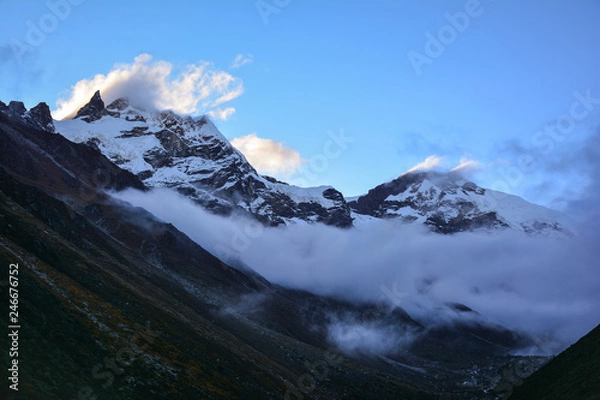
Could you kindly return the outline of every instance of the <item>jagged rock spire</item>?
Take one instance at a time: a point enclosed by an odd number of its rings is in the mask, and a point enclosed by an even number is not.
[[[97,90],[91,98],[89,102],[80,109],[79,110],[74,118],[80,118],[87,122],[91,122],[100,119],[103,115],[107,115],[104,102],[101,97],[99,89]]]
[[[23,115],[27,110],[23,102],[19,101],[10,101],[8,107],[11,112],[17,115]]]
[[[23,102],[17,101],[12,101],[7,105],[0,101],[0,112],[7,116],[11,120],[16,121],[32,128],[55,133],[55,128],[52,116],[49,108],[47,104],[42,102],[28,111]]]
[[[55,128],[49,106],[44,102],[40,102],[37,106],[31,108],[29,112],[32,119],[40,125],[41,127],[50,132],[55,132]]]

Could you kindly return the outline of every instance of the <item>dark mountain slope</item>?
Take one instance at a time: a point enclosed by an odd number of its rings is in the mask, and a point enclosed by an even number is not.
[[[229,268],[169,224],[162,223],[143,210],[112,201],[101,190],[107,187],[141,186],[138,181],[109,162],[92,149],[70,143],[58,136],[3,118],[0,124],[0,260],[5,265],[19,263],[19,317],[21,326],[19,342],[20,383],[18,396],[3,384],[0,394],[2,398],[53,399],[96,398],[124,399],[151,398],[280,398],[287,394],[303,397],[301,389],[313,397],[334,398],[353,396],[360,398],[432,398],[404,380],[345,358],[338,353],[332,359],[326,351],[331,348],[323,336],[315,335],[302,323],[300,307],[284,289],[274,287],[257,275]],[[242,307],[252,298],[266,298],[271,305],[259,318],[252,319],[254,310]],[[310,368],[314,364],[328,368],[316,379]],[[8,352],[2,352],[2,365],[10,363]],[[3,299],[7,299],[7,287],[4,274]],[[0,323],[7,327],[6,313],[2,313]],[[8,337],[3,335],[2,345],[6,350]]]
[[[19,263],[20,323],[20,390],[18,398],[3,385],[0,398],[63,399],[86,398],[110,399],[165,398],[283,398],[338,398],[469,399],[481,395],[483,389],[493,385],[496,372],[513,359],[507,353],[523,339],[495,325],[424,328],[400,308],[384,312],[371,304],[357,304],[275,286],[251,271],[230,268],[172,226],[160,221],[144,210],[116,201],[105,194],[104,189],[144,188],[137,177],[122,170],[93,148],[71,142],[28,121],[22,108],[13,106],[17,113],[8,115],[0,109],[0,261],[5,265]],[[350,324],[363,323],[397,332],[410,331],[420,335],[411,348],[398,346],[387,354],[340,354],[328,331],[332,323]],[[3,366],[10,362],[7,351],[2,353]],[[36,118],[44,122],[43,108],[39,107]],[[8,325],[6,313],[0,313],[0,323]],[[462,384],[477,372],[477,382]],[[4,300],[8,286],[2,286]]]
[[[580,400],[600,400],[600,325],[534,373],[519,386],[515,387],[510,400],[563,400],[567,399]]]
[[[85,202],[92,200],[97,196],[103,197],[102,193],[97,190],[109,189],[118,190],[129,187],[145,190],[144,186],[139,179],[132,174],[117,167],[97,150],[88,146],[74,143],[57,134],[44,130],[36,129],[26,124],[26,121],[12,119],[0,111],[0,130],[2,134],[0,142],[0,156],[1,164],[7,171],[25,181],[30,182],[49,191],[63,192],[73,199],[81,200]]]

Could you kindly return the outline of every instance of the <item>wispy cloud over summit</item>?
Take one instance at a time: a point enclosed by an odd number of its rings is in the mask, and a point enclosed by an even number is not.
[[[427,157],[423,162],[419,163],[408,170],[407,172],[411,172],[431,170],[440,167],[444,158],[437,155],[432,155]]]
[[[244,91],[242,80],[224,71],[218,70],[212,63],[204,61],[188,65],[177,75],[173,76],[173,64],[165,61],[154,61],[149,53],[137,56],[132,64],[116,64],[112,70],[106,74],[97,74],[93,78],[81,80],[72,86],[71,92],[68,97],[57,100],[57,108],[52,112],[55,119],[63,119],[73,116],[79,108],[85,104],[96,90],[100,90],[104,100],[108,103],[120,97],[127,97],[135,105],[146,108],[169,109],[182,114],[196,114],[207,113],[217,119],[228,119],[235,111],[234,107],[223,108],[222,106],[240,96]]]

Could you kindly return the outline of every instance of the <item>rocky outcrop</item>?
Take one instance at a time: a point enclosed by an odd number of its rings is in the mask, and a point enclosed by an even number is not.
[[[98,120],[104,116],[109,114],[106,111],[104,102],[101,97],[100,91],[96,91],[88,103],[77,112],[75,118],[80,118],[88,123],[94,121]]]
[[[46,103],[42,102],[30,110],[27,110],[23,102],[17,101],[11,101],[8,106],[4,103],[0,101],[0,111],[10,119],[15,122],[20,123],[28,127],[53,133],[55,132],[55,128],[49,107]]]
[[[55,128],[50,110],[47,104],[42,102],[36,106],[32,108],[29,112],[30,117],[44,130],[51,132],[55,132]]]

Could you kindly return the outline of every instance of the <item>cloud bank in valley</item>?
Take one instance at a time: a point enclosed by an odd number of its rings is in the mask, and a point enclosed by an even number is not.
[[[448,302],[465,304],[492,321],[536,337],[551,338],[559,343],[554,351],[571,343],[596,325],[600,319],[600,253],[596,246],[598,236],[588,231],[582,236],[557,239],[528,237],[516,232],[507,232],[491,235],[476,233],[441,235],[429,232],[425,227],[393,220],[364,225],[358,228],[345,230],[319,225],[299,225],[290,227],[266,228],[242,217],[224,218],[210,214],[189,200],[167,190],[156,190],[146,194],[133,191],[121,192],[116,196],[138,206],[142,206],[160,218],[173,224],[205,248],[231,264],[238,260],[254,269],[273,282],[322,294],[339,296],[354,301],[379,301],[384,298],[398,304],[413,316],[427,322],[435,322],[449,318],[439,307]],[[348,346],[352,346],[359,332],[368,333],[370,328],[366,326],[336,333]]]
[[[90,79],[83,79],[75,84],[67,98],[62,98],[57,101],[57,108],[52,111],[53,117],[60,120],[74,116],[78,109],[87,103],[96,90],[100,90],[104,101],[108,104],[120,97],[127,97],[134,105],[144,108],[169,109],[182,114],[194,114],[207,113],[212,117],[218,119],[227,119],[235,112],[235,108],[223,106],[243,94],[244,89],[242,81],[228,73],[217,69],[210,62],[201,62],[186,66],[182,72],[173,77],[173,64],[165,61],[153,61],[150,54],[142,54],[137,56],[132,64],[118,64],[107,74],[98,74]]]
[[[557,151],[538,163],[537,168],[569,174],[575,171],[586,184],[576,197],[567,197],[565,210],[573,219],[574,236],[552,237],[531,237],[509,230],[492,234],[463,232],[451,235],[438,235],[420,225],[391,220],[360,224],[358,228],[342,230],[318,224],[268,228],[243,217],[224,218],[210,214],[191,201],[167,190],[156,190],[149,193],[130,191],[118,193],[118,197],[145,208],[160,218],[172,223],[209,251],[232,265],[247,265],[273,282],[322,294],[338,296],[352,301],[389,302],[399,306],[424,323],[436,323],[457,317],[443,306],[448,303],[460,303],[472,308],[490,321],[537,338],[536,353],[558,352],[600,323],[600,249],[600,130],[596,130],[583,141],[576,156]],[[343,351],[385,352],[411,337],[411,332],[398,332],[389,326],[351,319],[332,323],[328,331]],[[472,159],[463,159],[454,172],[471,172],[480,167]],[[418,168],[439,168],[442,158],[435,156],[420,164]]]

